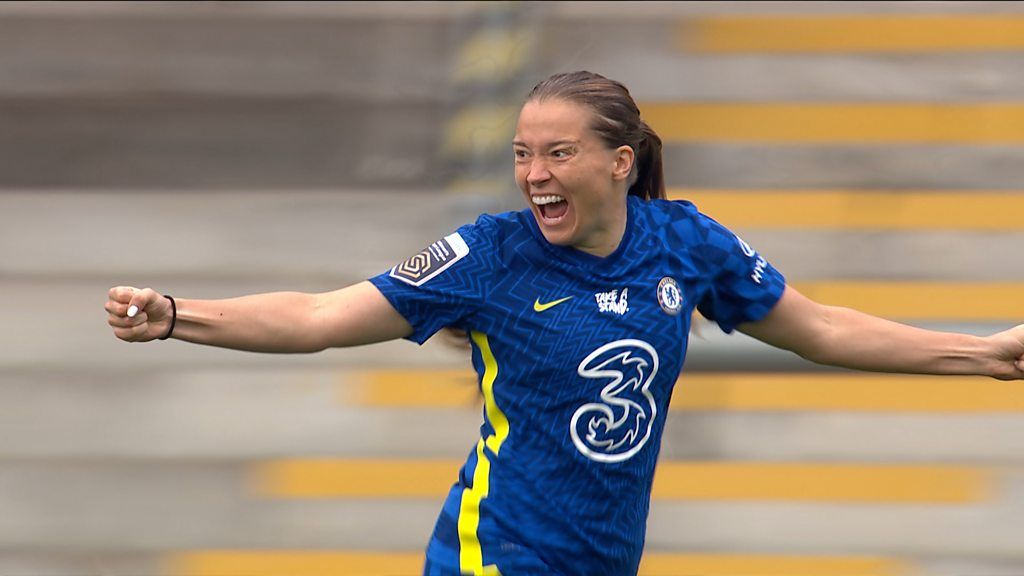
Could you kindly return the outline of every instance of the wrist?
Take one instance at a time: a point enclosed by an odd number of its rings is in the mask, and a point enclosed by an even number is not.
[[[991,376],[996,376],[1000,368],[999,355],[999,347],[995,338],[991,336],[964,335],[964,355],[967,362],[967,373],[972,375]]]
[[[157,338],[160,340],[165,340],[169,339],[172,335],[176,324],[177,314],[177,306],[175,301],[173,297],[169,295],[164,295],[165,298],[169,300],[171,307],[171,318],[170,325],[167,331],[164,336]]]
[[[1020,344],[1009,332],[1007,331],[983,337],[977,337],[981,350],[977,357],[978,367],[977,374],[1003,380],[1020,378],[1021,368],[1017,363],[1020,358],[1019,348]]]

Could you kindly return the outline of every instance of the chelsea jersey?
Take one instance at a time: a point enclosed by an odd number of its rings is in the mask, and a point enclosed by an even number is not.
[[[769,312],[784,291],[784,278],[744,241],[685,201],[643,200],[629,195],[626,230],[616,251],[605,258],[546,242],[530,210],[482,216],[371,281],[415,329],[410,339],[421,344],[444,326],[466,330],[472,343],[472,359],[484,399],[482,433],[449,493],[427,549],[425,574],[557,574],[620,575],[637,573],[643,547],[652,481],[670,397],[684,360],[692,313],[696,309],[729,332],[741,323],[759,320]]]

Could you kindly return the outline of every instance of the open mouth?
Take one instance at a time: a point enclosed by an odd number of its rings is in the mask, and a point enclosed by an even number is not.
[[[543,196],[533,196],[532,201],[537,206],[541,216],[545,223],[550,224],[556,224],[562,220],[568,211],[568,204],[564,197],[556,195],[545,195]]]

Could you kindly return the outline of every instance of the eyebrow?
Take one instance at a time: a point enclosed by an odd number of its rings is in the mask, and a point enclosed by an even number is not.
[[[562,139],[546,144],[547,148],[551,148],[563,145],[570,144],[577,144],[580,142],[578,140],[568,139]],[[512,141],[513,146],[518,146],[529,147],[524,142],[517,140]]]

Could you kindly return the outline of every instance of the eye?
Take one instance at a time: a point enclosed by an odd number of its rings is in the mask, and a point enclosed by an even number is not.
[[[528,152],[522,149],[515,149],[514,151],[514,155],[517,160],[525,159],[529,156]]]
[[[572,154],[572,150],[568,149],[559,149],[552,152],[552,156],[553,156],[557,159],[564,159],[569,158]]]

